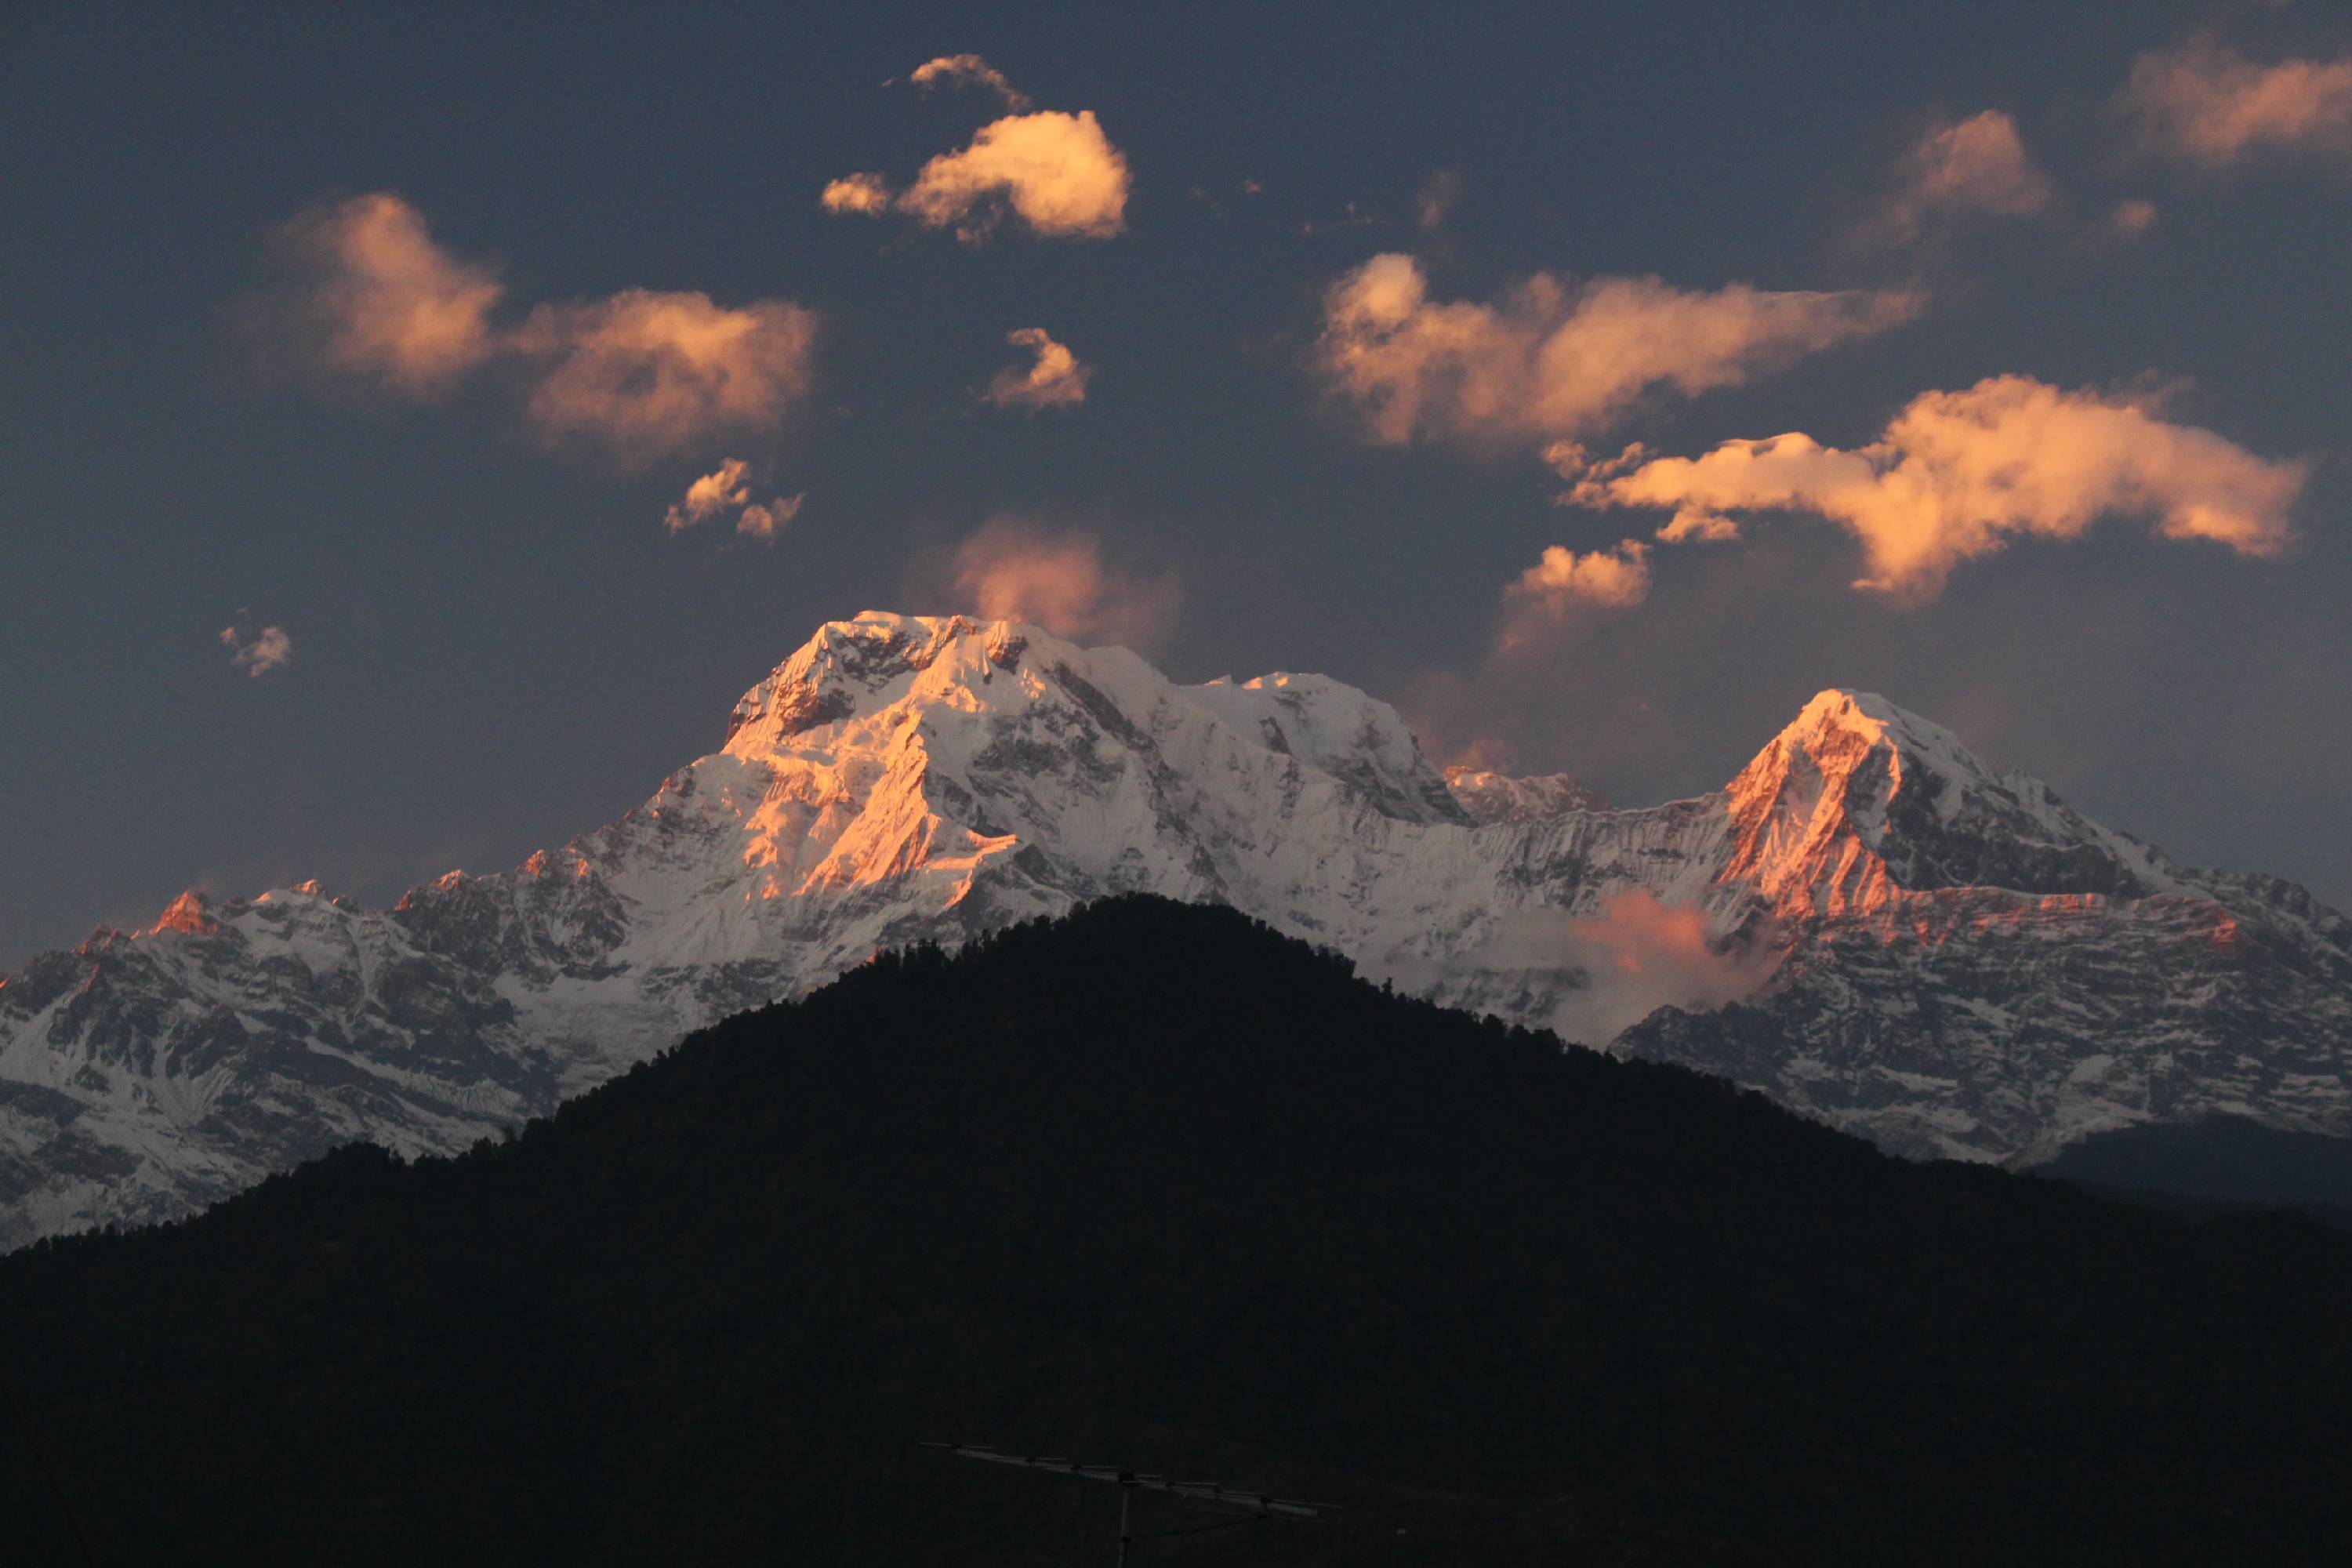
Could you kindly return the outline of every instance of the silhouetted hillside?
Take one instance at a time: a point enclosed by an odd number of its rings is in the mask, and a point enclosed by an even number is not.
[[[1112,1489],[956,1460],[914,1446],[939,1437],[1199,1474],[1352,1505],[1335,1527],[1259,1526],[1140,1544],[1135,1563],[2323,1562],[2351,1552],[2352,1240],[2286,1216],[2189,1224],[1982,1169],[1907,1165],[1691,1073],[1606,1058],[1383,994],[1328,957],[1224,910],[1131,900],[1010,931],[963,952],[883,958],[805,1001],[730,1020],[499,1145],[417,1167],[349,1150],[175,1228],[43,1245],[0,1262],[0,1356],[107,1563],[1066,1563],[1111,1552]],[[37,1476],[8,1438],[0,1500],[11,1564],[72,1561]],[[1143,1531],[1203,1522],[1147,1500]]]

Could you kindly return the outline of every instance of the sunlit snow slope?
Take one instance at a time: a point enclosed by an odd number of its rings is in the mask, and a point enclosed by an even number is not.
[[[0,1246],[89,1224],[179,1215],[352,1138],[444,1152],[552,1106],[717,1016],[818,984],[886,947],[963,937],[1115,891],[1224,902],[1351,955],[1367,973],[1440,1000],[1721,1073],[1905,1153],[2030,1163],[2093,1130],[2226,1110],[2292,1129],[2352,1132],[2352,922],[2275,879],[2187,870],[2074,813],[2032,778],[1990,775],[1950,733],[1866,693],[1822,692],[1722,792],[1655,807],[1612,810],[1569,780],[1438,773],[1391,708],[1326,678],[1300,674],[1180,688],[1121,648],[1083,649],[1029,626],[870,614],[829,625],[738,702],[721,750],[684,768],[623,819],[497,875],[447,875],[373,912],[303,886],[214,906],[190,894],[145,932],[105,930],[0,982]]]

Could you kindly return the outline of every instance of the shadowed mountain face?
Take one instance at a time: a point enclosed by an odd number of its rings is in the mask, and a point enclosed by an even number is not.
[[[1108,1552],[1117,1498],[1084,1483],[968,1464],[913,1447],[940,1437],[1186,1472],[1349,1505],[1348,1522],[1291,1536],[1173,1538],[1138,1550],[1136,1562],[1473,1563],[2322,1563],[2349,1552],[2352,1240],[2288,1217],[2188,1224],[1977,1166],[1909,1163],[1681,1068],[1613,1058],[1394,995],[1232,911],[1130,898],[940,954],[881,958],[803,1001],[729,1020],[503,1142],[413,1166],[354,1148],[171,1228],[43,1243],[0,1261],[0,1355],[106,1563],[724,1562],[1046,1563]],[[0,1458],[0,1525],[12,1563],[68,1560],[31,1466]],[[1147,1508],[1151,1531],[1203,1521]]]
[[[925,941],[946,944],[1123,891],[1225,904],[1337,950],[1409,992],[1595,1045],[1715,1071],[1900,1153],[2031,1164],[2097,1131],[2228,1112],[2306,1133],[2352,1130],[2352,924],[2286,882],[2176,868],[2150,847],[2086,820],[2031,777],[1993,775],[1948,732],[1869,693],[1822,692],[1721,792],[1664,805],[1615,810],[1567,780],[1439,773],[1388,705],[1317,675],[1178,687],[1124,649],[1078,647],[1031,626],[872,614],[826,626],[738,702],[720,751],[677,771],[643,808],[507,872],[446,876],[374,912],[302,886],[216,905],[185,897],[151,931],[106,931],[0,981],[0,1247],[107,1220],[141,1222],[187,1212],[342,1142],[366,1138],[404,1153],[451,1152],[599,1083],[689,1028],[823,984],[878,952]]]

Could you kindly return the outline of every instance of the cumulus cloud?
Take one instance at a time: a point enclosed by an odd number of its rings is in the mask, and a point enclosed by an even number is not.
[[[1998,551],[2020,537],[2076,539],[2104,516],[2138,516],[2164,538],[2213,540],[2246,555],[2274,556],[2291,539],[2289,513],[2307,478],[2306,463],[2263,459],[2209,430],[2165,421],[2145,399],[2060,388],[2012,374],[1990,378],[1962,391],[1924,393],[1900,412],[1876,441],[1851,451],[1826,447],[1802,434],[1728,442],[1696,458],[1658,458],[1580,482],[1570,495],[1580,505],[1673,509],[1661,539],[1728,538],[1739,531],[1732,513],[1772,510],[1811,512],[1844,526],[1863,545],[1868,570],[1855,585],[1919,600],[1933,598],[1958,563]]]
[[[286,289],[257,302],[256,322],[268,331],[268,346],[326,369],[422,399],[444,393],[488,358],[497,345],[490,317],[504,290],[492,267],[462,260],[435,243],[419,211],[398,195],[376,192],[305,213],[278,230],[276,247],[289,268]]]
[[[1007,343],[1034,350],[1035,358],[1029,366],[1009,365],[994,375],[981,395],[983,401],[998,406],[1034,411],[1047,408],[1073,406],[1083,402],[1093,367],[1080,362],[1071,351],[1040,328],[1024,328],[1007,334]]]
[[[966,53],[935,58],[916,68],[908,79],[918,89],[927,89],[939,85],[974,86],[996,94],[1008,109],[1023,112],[1032,108],[1032,100],[1013,88],[1005,76],[977,53]]]
[[[737,534],[770,542],[797,515],[805,495],[772,498],[765,504],[752,502],[748,460],[729,458],[715,471],[693,480],[680,500],[667,509],[663,526],[673,534],[712,520],[732,515]]]
[[[251,678],[259,678],[289,666],[292,657],[292,642],[289,635],[282,626],[270,625],[254,628],[241,609],[238,622],[221,629],[217,639],[230,650],[232,666]]]
[[[513,334],[513,351],[539,362],[527,411],[539,430],[551,438],[587,437],[628,461],[670,454],[710,437],[776,426],[806,397],[813,385],[817,319],[813,311],[786,301],[757,301],[740,308],[719,307],[706,294],[632,289],[598,300],[539,306]]]
[[[457,258],[434,243],[416,210],[397,195],[377,193],[306,214],[278,236],[297,274],[292,288],[251,301],[248,318],[268,353],[285,353],[350,377],[420,397],[445,392],[470,374],[497,369],[523,390],[529,420],[551,439],[588,439],[625,462],[640,461],[714,438],[774,426],[803,403],[814,384],[818,315],[785,300],[722,308],[699,292],[628,290],[598,300],[538,306],[518,325],[504,328],[491,319],[504,291],[489,267]]]
[[[2211,37],[2199,37],[2138,57],[2111,107],[2137,153],[2211,170],[2228,170],[2264,155],[2313,154],[2338,159],[2352,157],[2352,58],[2326,61],[2294,58],[2262,66]]]
[[[982,127],[966,148],[929,159],[897,202],[898,207],[929,227],[953,227],[967,241],[983,238],[1007,211],[1044,238],[1105,239],[1122,232],[1130,177],[1126,158],[1108,139],[1093,113],[1045,110],[1005,117]]]
[[[1709,293],[1677,289],[1654,278],[1603,278],[1578,283],[1538,272],[1492,303],[1432,301],[1421,265],[1411,256],[1384,253],[1342,277],[1328,290],[1314,362],[1333,391],[1356,405],[1374,439],[1397,446],[1433,437],[1476,442],[1574,439],[1604,428],[1659,388],[1686,396],[1742,384],[1834,343],[1885,330],[1916,313],[1915,298],[1900,292],[1774,292],[1737,284]]]
[[[889,211],[894,198],[888,181],[880,174],[856,173],[830,182],[822,189],[821,203],[826,212],[879,216]]]
[[[1987,218],[2024,219],[2047,212],[2057,204],[2056,188],[2028,150],[2011,115],[1990,109],[1962,121],[1941,121],[1932,126],[1896,162],[1889,191],[1862,234],[1864,240],[1899,244],[1915,243],[1943,227]]]
[[[1626,540],[1609,550],[1578,552],[1558,545],[1546,548],[1536,564],[1527,569],[1505,589],[1504,603],[1507,613],[1500,640],[1505,648],[1522,647],[1535,640],[1545,628],[1560,624],[1572,611],[1584,606],[1615,609],[1630,608],[1644,601],[1650,590],[1649,546],[1640,540]]]
[[[957,550],[952,565],[952,584],[967,606],[987,619],[1018,619],[1036,624],[1062,637],[1097,638],[1132,647],[1149,647],[1171,621],[1181,596],[1173,577],[1144,578],[1116,569],[1103,560],[1099,541],[1084,532],[1052,532],[1018,519],[1001,518],[989,521]]]

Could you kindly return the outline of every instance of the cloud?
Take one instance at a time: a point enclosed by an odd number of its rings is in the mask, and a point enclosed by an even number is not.
[[[1570,495],[1586,506],[1671,508],[1675,515],[1658,534],[1668,541],[1737,536],[1736,512],[1774,509],[1811,512],[1840,524],[1863,543],[1868,570],[1855,585],[1919,601],[1935,597],[1953,566],[2027,536],[2075,539],[2106,515],[2144,517],[2161,537],[2210,539],[2247,555],[2274,556],[2291,539],[2289,513],[2307,478],[2306,463],[2263,459],[2210,431],[2161,420],[2145,399],[2061,389],[2024,376],[1991,377],[1962,391],[1922,393],[1868,447],[1840,451],[1801,434],[1727,442],[1699,458],[1643,460],[1627,471],[1586,478]]]
[[[1624,609],[1642,604],[1650,591],[1649,545],[1640,540],[1626,540],[1609,550],[1578,552],[1559,545],[1545,548],[1538,561],[1507,586],[1503,597],[1507,614],[1499,642],[1504,649],[1521,648],[1538,640],[1545,630],[1561,625],[1572,611],[1581,607]]]
[[[766,300],[738,308],[719,307],[706,294],[632,289],[599,300],[538,306],[512,336],[513,352],[538,362],[527,414],[542,434],[553,439],[589,437],[625,461],[639,461],[679,450],[709,437],[775,426],[805,399],[812,388],[818,320],[814,312],[787,301]]]
[[[1181,595],[1172,575],[1145,580],[1106,564],[1097,538],[1081,532],[1051,532],[1018,519],[998,518],[987,523],[960,546],[952,563],[953,586],[967,605],[986,619],[1018,619],[1039,625],[1061,637],[1099,638],[1131,647],[1149,647],[1171,623]]]
[[[1023,112],[1032,108],[1032,100],[1013,88],[1004,75],[978,54],[966,53],[935,58],[916,68],[908,79],[914,86],[926,90],[937,85],[964,85],[982,88],[996,94],[1008,109]]]
[[[857,173],[830,182],[822,189],[821,205],[829,213],[879,216],[890,210],[894,198],[887,179],[879,174]]]
[[[1738,284],[1710,293],[1679,290],[1654,278],[1602,278],[1577,284],[1538,272],[1492,303],[1432,301],[1420,263],[1406,254],[1383,254],[1342,277],[1328,289],[1314,363],[1334,392],[1357,405],[1373,439],[1396,446],[1434,437],[1474,442],[1573,439],[1608,426],[1657,388],[1689,396],[1746,382],[1840,342],[1884,331],[1916,313],[1915,297],[1900,292],[1772,292]]]
[[[1011,345],[1034,349],[1035,360],[1029,367],[1007,366],[997,374],[981,395],[983,401],[995,405],[1034,411],[1046,408],[1073,406],[1082,403],[1094,368],[1080,362],[1070,350],[1039,328],[1024,328],[1009,333],[1006,342]]]
[[[1699,1011],[1717,1007],[1751,996],[1769,977],[1777,960],[1769,942],[1753,940],[1720,950],[1709,942],[1706,913],[1698,906],[1665,904],[1647,889],[1635,888],[1610,895],[1593,916],[1570,919],[1565,942],[1571,960],[1589,975],[1589,986],[1562,1008],[1557,1025],[1566,1037],[1602,1045],[1660,1007],[1671,1005]]]
[[[895,205],[929,227],[952,227],[968,242],[984,238],[1006,209],[1043,238],[1102,239],[1122,233],[1130,177],[1125,155],[1108,142],[1093,113],[1045,110],[1005,117],[982,127],[966,148],[929,159]]]
[[[231,664],[249,677],[257,679],[289,666],[292,657],[292,640],[284,626],[270,625],[254,630],[244,618],[246,612],[239,611],[239,623],[220,629],[217,639],[231,650]]]
[[[770,542],[798,516],[805,499],[805,491],[788,497],[774,497],[765,505],[756,504],[747,506],[736,520],[737,535]]]
[[[2339,159],[2352,157],[2352,58],[2329,61],[2292,58],[2263,67],[2212,38],[2197,37],[2170,48],[2139,55],[2109,110],[2124,125],[2132,152],[2213,171],[2229,170],[2260,157],[2303,153]]]
[[[737,534],[769,542],[798,515],[805,494],[774,498],[763,505],[751,500],[750,465],[744,458],[728,458],[715,471],[693,480],[680,500],[668,508],[664,518],[664,528],[673,534],[733,512]]]
[[[491,320],[504,291],[490,268],[457,258],[433,243],[416,209],[396,195],[377,192],[301,216],[279,231],[279,244],[296,269],[294,285],[250,302],[247,314],[266,354],[283,353],[352,378],[423,398],[446,392],[470,374],[499,371],[505,384],[521,388],[529,421],[551,440],[588,439],[625,462],[638,462],[718,437],[774,426],[803,402],[813,387],[819,316],[791,301],[772,300],[723,308],[701,293],[631,289],[598,300],[539,306],[510,329]]]
[[[1864,240],[1894,244],[1914,244],[1939,228],[1988,218],[2022,219],[2048,212],[2057,204],[2057,189],[2029,152],[2011,115],[1990,109],[1963,121],[1938,121],[1896,161],[1888,194],[1861,233]]]
[[[275,246],[291,272],[287,288],[257,302],[254,315],[278,346],[313,364],[414,397],[427,398],[446,392],[490,356],[497,345],[489,317],[504,292],[492,267],[460,260],[434,242],[418,210],[396,194],[374,193],[304,213],[278,229]]]
[[[1422,186],[1416,197],[1415,213],[1417,226],[1425,233],[1434,233],[1442,228],[1460,195],[1461,182],[1458,171],[1446,168],[1435,171]]]

